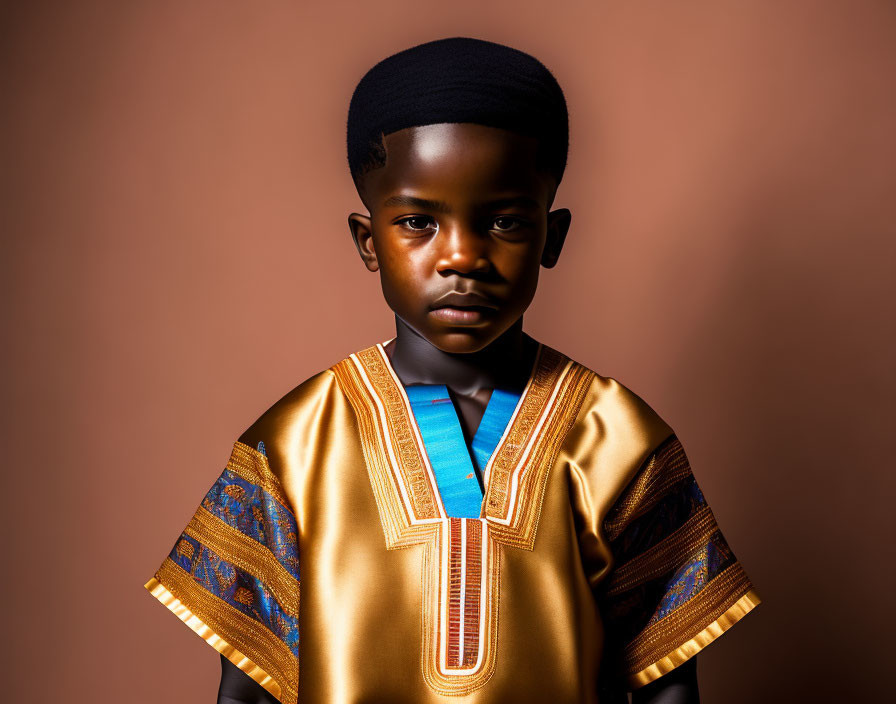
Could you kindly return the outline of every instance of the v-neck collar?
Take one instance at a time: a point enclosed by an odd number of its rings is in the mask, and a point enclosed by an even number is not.
[[[489,495],[490,480],[494,463],[518,415],[527,402],[538,371],[542,365],[543,344],[538,342],[535,356],[525,386],[518,399],[513,411],[506,423],[503,432],[490,453],[485,467],[481,468],[483,483],[482,499],[479,517],[485,516],[485,502]],[[429,455],[422,439],[422,434],[405,387],[401,382],[384,348],[391,339],[381,343],[376,343],[375,347],[407,410],[408,420],[412,427],[414,436],[417,442],[418,450],[431,472],[432,470]],[[461,437],[466,460],[472,469],[472,459]],[[437,498],[444,512],[444,504],[440,492]],[[484,414],[476,434],[477,436],[485,418]],[[486,408],[486,414],[492,403],[491,397]],[[434,490],[439,493],[438,486]],[[458,413],[454,409],[455,417]]]
[[[533,369],[516,409],[486,468],[484,502],[478,519],[453,519],[447,516],[407,398],[382,346],[383,342],[351,354],[331,369],[355,413],[367,468],[388,545],[410,544],[437,524],[446,525],[445,521],[487,521],[489,533],[528,549],[532,546],[544,491],[551,464],[574,420],[595,374],[547,345],[539,344]]]

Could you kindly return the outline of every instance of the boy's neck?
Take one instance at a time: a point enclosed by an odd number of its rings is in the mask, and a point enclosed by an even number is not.
[[[529,377],[538,343],[522,331],[522,316],[498,338],[480,351],[466,354],[447,353],[437,348],[413,330],[402,320],[396,316],[396,338],[385,346],[385,350],[396,373],[403,385],[424,384],[442,384],[457,394],[472,396],[481,390],[499,388],[521,392]]]

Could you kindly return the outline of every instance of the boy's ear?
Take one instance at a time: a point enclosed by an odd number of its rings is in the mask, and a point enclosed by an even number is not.
[[[547,233],[544,250],[542,254],[541,263],[545,268],[551,268],[557,263],[571,223],[571,213],[568,209],[563,208],[548,212]]]
[[[373,272],[377,271],[379,267],[376,254],[373,243],[371,222],[371,218],[357,213],[351,213],[348,218],[348,222],[353,240],[358,251],[365,265],[369,271]]]

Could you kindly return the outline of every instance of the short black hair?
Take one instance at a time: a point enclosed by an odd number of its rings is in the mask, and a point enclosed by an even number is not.
[[[451,37],[417,45],[387,57],[372,67],[356,86],[350,101],[347,123],[347,147],[349,168],[357,190],[364,173],[385,165],[387,157],[382,137],[401,129],[425,124],[469,122],[496,127],[534,137],[538,140],[536,167],[551,172],[559,185],[566,167],[569,137],[568,114],[565,98],[557,80],[542,63],[527,53],[498,43],[466,37]]]

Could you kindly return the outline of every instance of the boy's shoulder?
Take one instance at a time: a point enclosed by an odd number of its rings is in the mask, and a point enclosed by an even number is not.
[[[593,379],[582,405],[578,420],[583,420],[583,416],[591,416],[598,419],[605,432],[609,429],[628,429],[631,433],[643,436],[647,444],[656,444],[674,431],[648,402],[619,379],[592,371]]]
[[[340,389],[332,366],[315,374],[300,383],[276,401],[253,422],[240,436],[238,441],[256,449],[262,443],[268,457],[272,458],[285,450],[285,446],[303,441],[303,435],[319,427],[335,404],[344,404],[345,400]]]
[[[649,403],[631,388],[616,377],[603,374],[572,357],[544,345],[550,351],[559,355],[570,371],[577,369],[591,378],[585,389],[574,423],[574,429],[587,425],[584,430],[605,439],[624,438],[637,444],[653,447],[673,433],[672,429]]]
[[[601,504],[608,507],[653,453],[674,435],[673,429],[644,398],[616,378],[599,373],[576,361],[572,362],[587,370],[592,376],[575,419],[564,440],[564,448],[567,458],[592,485]]]

